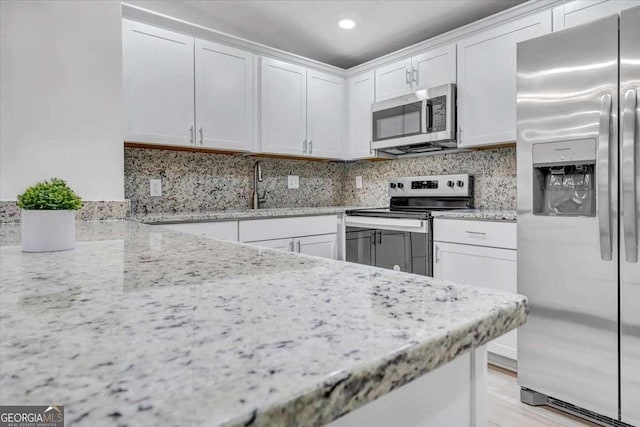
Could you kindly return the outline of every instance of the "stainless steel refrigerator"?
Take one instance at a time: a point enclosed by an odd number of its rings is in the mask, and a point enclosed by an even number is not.
[[[640,264],[638,260],[638,237],[640,229],[640,98],[640,6],[612,16],[520,43],[517,50],[518,292],[529,297],[530,313],[527,323],[518,331],[518,381],[522,388],[521,400],[529,404],[554,406],[577,415],[595,418],[602,425],[640,425]]]

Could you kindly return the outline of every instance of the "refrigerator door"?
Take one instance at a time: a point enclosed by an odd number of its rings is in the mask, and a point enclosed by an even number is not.
[[[519,385],[618,420],[618,141],[618,15],[517,44],[517,69],[518,292],[529,297],[530,312],[527,323],[518,330],[518,381]],[[594,202],[593,207],[581,207],[585,200]],[[550,191],[554,197],[544,197]],[[545,201],[554,203],[545,207]]]
[[[640,45],[640,6],[622,12],[620,23],[620,55],[621,59],[620,78],[620,103],[621,125],[620,129],[621,167],[620,177],[622,217],[620,231],[621,240],[620,251],[620,283],[620,309],[621,417],[623,422],[634,425],[640,425],[640,262],[638,262],[638,249],[640,229]]]

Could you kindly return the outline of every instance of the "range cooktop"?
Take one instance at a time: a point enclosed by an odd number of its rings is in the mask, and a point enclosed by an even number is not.
[[[398,218],[425,219],[431,218],[431,211],[438,210],[468,209],[473,207],[473,177],[466,174],[456,175],[419,176],[411,177],[396,177],[388,179],[388,193],[390,197],[390,207],[348,210],[346,215],[355,216]]]

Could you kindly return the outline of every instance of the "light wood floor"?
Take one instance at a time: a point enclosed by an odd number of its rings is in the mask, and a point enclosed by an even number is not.
[[[567,427],[590,426],[597,427],[597,425],[563,413],[545,406],[536,407],[527,405],[520,402],[520,387],[518,386],[515,373],[489,364],[488,381],[488,412],[489,426],[496,427]]]

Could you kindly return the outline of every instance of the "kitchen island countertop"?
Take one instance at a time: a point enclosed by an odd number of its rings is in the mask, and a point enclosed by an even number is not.
[[[123,424],[139,426],[201,425],[218,426],[266,425],[323,425],[417,378],[526,322],[528,307],[526,297],[489,289],[440,282],[431,278],[360,265],[203,238],[131,222],[79,223],[77,246],[73,251],[29,254],[20,252],[18,225],[4,224],[0,227],[2,278],[0,287],[0,401],[4,404],[63,404],[68,425],[115,426]]]

